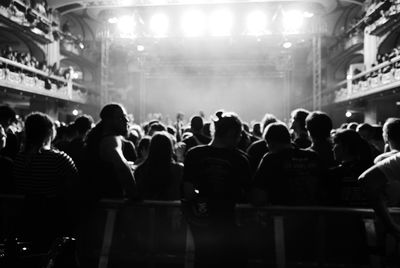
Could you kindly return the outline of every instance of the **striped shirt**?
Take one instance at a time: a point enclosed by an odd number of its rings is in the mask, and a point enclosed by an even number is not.
[[[53,150],[41,150],[43,151],[32,154],[28,154],[24,152],[20,152],[17,156],[14,163],[14,174],[16,189],[18,193],[25,194],[35,195],[58,196],[66,191],[66,185],[71,185],[77,176],[77,170],[73,161],[68,155],[61,151]]]

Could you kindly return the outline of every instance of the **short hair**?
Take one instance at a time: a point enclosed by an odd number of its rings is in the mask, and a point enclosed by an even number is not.
[[[358,125],[356,130],[357,132],[364,131],[372,131],[370,132],[374,131],[374,130],[373,126],[367,123],[363,123]]]
[[[54,124],[52,119],[47,115],[43,113],[39,112],[33,112],[28,115],[25,121],[25,142],[26,150],[36,145],[42,145],[46,140],[53,132],[53,128]]]
[[[3,122],[7,122],[11,120],[12,121],[16,119],[16,114],[15,110],[10,107],[6,105],[2,105],[1,107],[0,105],[0,123]],[[4,128],[9,127],[7,126],[3,126]]]
[[[73,126],[74,124],[74,128],[79,132],[77,133],[83,134],[90,130],[91,129],[94,122],[92,117],[89,115],[82,115],[75,119]]]
[[[345,129],[343,130],[338,130],[333,137],[334,144],[335,143],[341,143],[348,151],[351,155],[355,156],[360,155],[364,152],[365,152],[365,147],[369,148],[365,140],[361,138],[361,137],[355,130],[349,129]]]
[[[395,143],[400,145],[400,118],[388,118],[384,124],[383,127],[383,132],[387,139],[388,139]]]
[[[309,132],[312,138],[321,139],[329,138],[332,128],[332,121],[330,117],[325,113],[320,111],[315,111],[310,113],[307,117],[305,121],[306,123],[306,128]]]
[[[213,121],[214,125],[214,136],[219,137],[224,137],[229,131],[233,131],[233,132],[238,134],[241,133],[242,129],[242,123],[240,119],[237,114],[231,112],[227,112],[221,113],[217,112],[217,117],[218,118]]]
[[[358,127],[358,123],[354,122],[352,122],[347,125],[347,129],[350,129],[356,131],[357,127]]]
[[[300,108],[293,110],[291,113],[292,118],[298,122],[301,129],[305,130],[306,129],[306,125],[305,121],[310,112],[307,110],[303,108]]]
[[[278,122],[274,123],[269,124],[265,130],[264,135],[265,140],[269,143],[280,143],[289,144],[291,143],[291,139],[289,131],[287,127],[287,126],[282,123]]]
[[[191,124],[190,122],[191,129],[193,129],[195,131],[201,131],[203,127],[203,118],[199,116],[193,116],[191,119]]]
[[[115,103],[110,103],[112,104],[108,104],[103,107],[100,113],[100,117],[102,121],[103,120],[112,119],[113,116],[116,111],[120,111],[123,110],[123,106],[121,104]]]
[[[275,115],[268,113],[266,113],[263,118],[261,122],[261,126],[262,126],[261,132],[265,132],[264,131],[269,124],[274,123],[278,121],[276,117],[275,116]]]

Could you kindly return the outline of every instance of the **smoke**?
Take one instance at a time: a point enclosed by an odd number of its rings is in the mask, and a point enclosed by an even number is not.
[[[160,113],[171,118],[175,118],[176,112],[181,111],[188,117],[201,111],[208,115],[213,114],[216,110],[221,109],[238,113],[242,120],[249,122],[253,120],[259,121],[266,112],[275,114],[278,118],[283,118],[284,97],[283,90],[283,78],[271,77],[263,77],[244,75],[216,75],[210,74],[202,75],[190,73],[185,74],[179,73],[172,73],[161,77],[153,76],[146,79],[146,86],[145,109],[146,113]]]

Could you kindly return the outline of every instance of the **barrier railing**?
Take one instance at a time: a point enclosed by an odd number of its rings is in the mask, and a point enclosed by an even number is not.
[[[316,251],[312,261],[316,265],[326,264],[327,258],[326,246],[330,245],[326,236],[333,228],[338,234],[345,232],[340,226],[350,228],[349,233],[353,234],[354,230],[350,227],[352,223],[359,221],[362,225],[361,230],[366,236],[366,245],[371,249],[375,249],[378,245],[378,241],[373,209],[357,208],[319,207],[287,207],[283,206],[255,207],[248,205],[237,205],[237,221],[240,226],[246,226],[248,219],[256,219],[263,226],[264,230],[268,230],[272,235],[257,234],[258,238],[263,235],[261,241],[271,240],[274,253],[271,257],[271,248],[262,246],[260,247],[268,257],[275,260],[263,260],[268,263],[274,263],[275,267],[281,268],[288,267],[290,241],[300,235],[296,230],[294,234],[290,226],[299,225],[301,229],[301,220],[297,223],[296,216],[301,219],[312,218],[312,224],[307,223],[307,227],[313,230],[313,236],[303,243],[311,243]],[[157,216],[160,211],[180,211],[181,201],[152,201],[134,202],[123,200],[107,200],[100,201],[100,205],[106,212],[105,222],[102,237],[98,268],[110,267],[110,259],[113,260],[112,247],[118,247],[119,240],[114,238],[121,231],[133,232],[135,227],[129,221],[125,224],[126,230],[120,230],[121,222],[126,222],[125,216],[129,215],[136,223],[144,219],[143,228],[147,228],[148,234],[145,239],[147,248],[147,257],[142,257],[151,265],[158,261],[164,262],[167,257],[172,258],[171,254],[164,258],[157,252],[156,247],[162,237],[156,225],[168,225]],[[181,228],[186,233],[180,238],[184,244],[184,249],[177,261],[188,268],[194,266],[194,253],[195,245],[188,225],[183,221]],[[367,255],[363,256],[365,263],[369,263],[370,267],[382,267],[382,257],[375,251],[371,250]],[[6,203],[22,197],[20,197],[2,195],[0,199],[3,211],[7,205]],[[400,216],[400,208],[391,208],[390,213],[395,216]],[[345,237],[342,246],[351,242],[352,237]],[[302,248],[306,244],[299,244],[298,249]],[[295,244],[303,242],[299,240]],[[302,229],[301,231],[308,232]]]
[[[7,87],[23,91],[42,95],[67,100],[82,103],[87,103],[87,94],[78,89],[85,89],[85,86],[74,83],[70,80],[67,80],[61,77],[55,76],[34,68],[10,60],[2,57],[0,57],[0,63],[1,64],[7,67],[0,68],[0,86]],[[46,89],[46,83],[43,79],[47,79],[51,82]],[[12,71],[8,68],[11,67],[17,71]]]

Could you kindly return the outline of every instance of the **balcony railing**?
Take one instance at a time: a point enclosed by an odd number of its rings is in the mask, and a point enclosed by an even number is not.
[[[30,93],[42,95],[49,97],[71,101],[79,103],[88,103],[88,98],[87,93],[85,92],[85,86],[74,83],[70,80],[67,80],[62,77],[55,76],[28,66],[0,57],[0,66],[3,65],[0,69],[0,86]]]
[[[365,248],[364,253],[361,257],[362,267],[381,267],[376,264],[385,261],[387,265],[391,264],[391,259],[387,256],[392,248],[386,248],[386,252],[381,252],[381,247],[385,247],[385,239],[391,240],[389,235],[383,237],[379,225],[375,225],[373,209],[357,208],[319,207],[294,207],[274,206],[255,208],[248,205],[240,205],[236,207],[237,223],[246,232],[249,263],[262,263],[270,267],[284,268],[290,266],[294,262],[302,262],[292,255],[302,258],[306,257],[298,253],[310,249],[307,253],[310,259],[300,267],[353,267],[355,254],[360,249]],[[101,246],[96,248],[99,268],[116,267],[119,259],[124,259],[126,263],[144,262],[152,267],[159,263],[179,264],[185,267],[193,267],[194,261],[194,243],[190,229],[180,211],[181,201],[172,201],[168,202],[154,201],[133,202],[124,200],[101,200],[97,217],[93,214],[90,220],[93,226],[89,226],[89,231],[99,230],[99,226],[103,226],[103,236]],[[0,206],[3,218],[2,235],[6,235],[7,230],[12,224],[10,219],[14,219],[22,205],[22,197],[1,195],[0,200]],[[400,208],[391,208],[390,213],[395,216],[400,216]],[[306,234],[306,240],[298,239]],[[348,249],[347,256],[344,248]],[[106,217],[102,216],[106,210]],[[342,257],[335,249],[342,253]]]
[[[388,61],[380,64],[366,71],[351,77],[347,80],[343,81],[336,86],[334,102],[336,103],[355,99],[378,93],[382,93],[391,90],[400,86],[400,68],[398,67],[400,62],[400,55]],[[383,72],[384,68],[392,67],[389,71]]]

